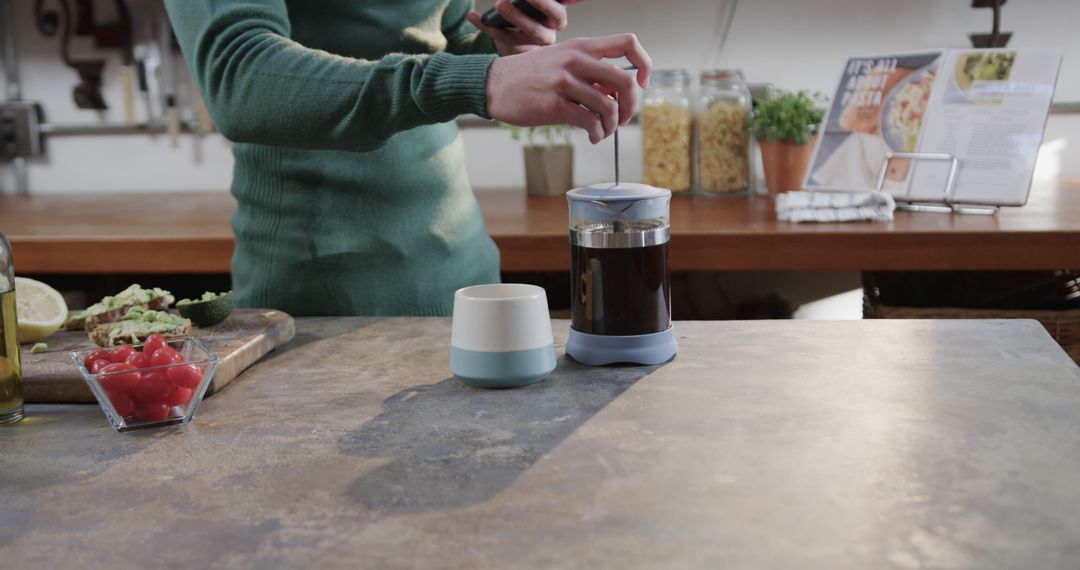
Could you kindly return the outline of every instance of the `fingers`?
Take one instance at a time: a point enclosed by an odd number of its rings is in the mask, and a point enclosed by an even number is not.
[[[601,137],[593,143],[613,134],[618,125],[618,104],[611,98],[605,95],[590,84],[576,79],[568,79],[559,86],[559,94],[572,102],[584,107],[598,117],[602,126]]]
[[[541,23],[550,30],[561,31],[566,28],[568,21],[567,11],[564,6],[555,0],[528,0],[531,5],[545,15],[546,19]]]
[[[482,31],[489,34],[492,29],[482,23],[482,17],[477,11],[471,11],[466,14],[466,18],[473,26]]]
[[[580,106],[569,101],[563,100],[557,110],[558,114],[563,120],[566,123],[584,130],[588,133],[589,139],[592,144],[596,144],[605,138],[605,133],[600,118],[595,114]]]
[[[511,4],[509,0],[497,0],[494,7],[499,14],[510,23],[513,27],[517,29],[517,33],[526,37],[536,43],[545,44],[549,44],[553,42],[550,30]]]
[[[573,72],[580,78],[588,82],[597,84],[600,88],[593,87],[594,91],[603,92],[605,97],[609,95],[617,96],[618,110],[618,124],[625,125],[630,121],[636,109],[639,96],[635,86],[633,77],[630,72],[623,70],[608,63],[587,58],[582,58],[572,63]]]
[[[637,78],[639,86],[646,87],[652,67],[652,60],[641,44],[635,34],[627,33],[584,40],[581,44],[587,52],[597,58],[617,58],[624,57],[637,68]]]
[[[593,87],[608,96],[614,98],[618,92],[604,85],[598,83],[594,83]]]

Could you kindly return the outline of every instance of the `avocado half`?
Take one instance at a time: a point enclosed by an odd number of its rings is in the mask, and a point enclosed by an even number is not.
[[[233,292],[219,293],[205,292],[201,298],[193,300],[187,299],[180,300],[176,304],[176,308],[183,317],[189,319],[196,325],[205,327],[215,325],[225,320],[233,311],[235,304]]]

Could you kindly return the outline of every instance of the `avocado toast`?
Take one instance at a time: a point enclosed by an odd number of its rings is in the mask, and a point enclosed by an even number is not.
[[[137,344],[151,334],[161,334],[167,337],[182,336],[191,334],[192,328],[192,322],[185,318],[163,311],[157,311],[136,306],[129,309],[122,319],[115,322],[103,323],[96,326],[88,331],[90,339],[96,344],[104,347],[127,343]]]
[[[85,330],[89,331],[105,323],[121,321],[132,307],[138,307],[159,311],[167,310],[176,298],[167,290],[156,288],[145,289],[136,283],[115,295],[107,296],[100,301],[81,311],[72,314],[64,325],[65,330]]]

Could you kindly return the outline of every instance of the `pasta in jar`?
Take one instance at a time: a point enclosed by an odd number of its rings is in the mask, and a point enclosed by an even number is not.
[[[699,136],[698,153],[699,183],[702,191],[722,193],[744,191],[748,186],[748,177],[749,167],[747,109],[739,103],[718,101],[708,106],[699,116]]]
[[[689,109],[663,102],[644,105],[642,115],[644,167],[644,180],[646,184],[661,188],[666,188],[674,192],[684,192],[690,190],[692,175],[692,150],[693,126],[692,115]]]
[[[645,93],[642,111],[643,165],[645,183],[652,186],[669,189],[673,192],[686,192],[690,190],[693,182],[693,117],[689,94],[691,75],[684,69],[655,70],[650,76],[649,85]]]
[[[698,186],[704,193],[733,193],[747,190],[751,186],[749,119],[751,108],[751,94],[740,71],[720,69],[702,71],[701,76],[701,95],[698,106],[698,123],[697,160]]]

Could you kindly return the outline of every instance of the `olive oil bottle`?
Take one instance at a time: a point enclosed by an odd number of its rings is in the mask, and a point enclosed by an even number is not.
[[[10,246],[5,236],[0,232],[0,424],[16,422],[22,419],[24,411],[23,391],[18,337],[16,296]]]

